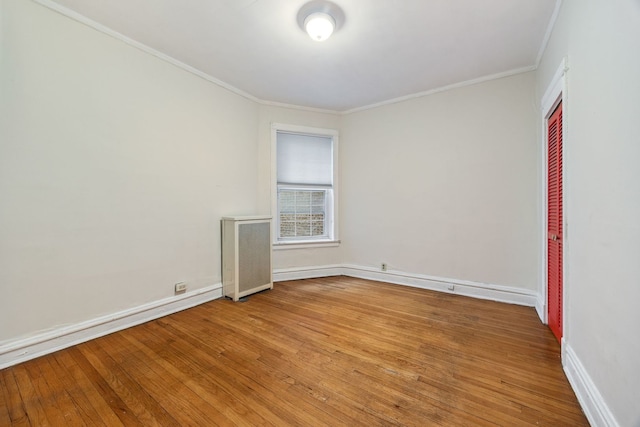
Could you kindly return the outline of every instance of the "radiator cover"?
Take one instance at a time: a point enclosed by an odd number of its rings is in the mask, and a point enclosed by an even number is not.
[[[271,220],[270,216],[235,216],[222,218],[222,279],[224,295],[236,301],[245,296],[267,289],[273,289],[272,269]]]

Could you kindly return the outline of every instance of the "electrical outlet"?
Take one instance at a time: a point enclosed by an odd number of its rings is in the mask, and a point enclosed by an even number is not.
[[[383,271],[387,271],[387,265],[386,263],[382,263],[381,266],[381,270]]]
[[[186,292],[187,288],[187,283],[185,282],[180,282],[175,284],[175,294],[178,294]]]

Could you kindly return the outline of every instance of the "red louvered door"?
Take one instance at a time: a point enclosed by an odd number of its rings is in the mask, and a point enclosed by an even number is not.
[[[563,286],[563,270],[562,266],[563,242],[563,194],[562,171],[562,104],[559,105],[548,120],[548,184],[547,195],[548,203],[547,222],[548,226],[547,241],[547,290],[548,324],[557,339],[561,341],[563,330],[563,308],[562,304]]]

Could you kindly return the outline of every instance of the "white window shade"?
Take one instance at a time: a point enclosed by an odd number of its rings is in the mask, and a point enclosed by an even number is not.
[[[333,150],[331,137],[295,134],[277,132],[277,180],[278,184],[310,185],[331,186],[333,182]]]

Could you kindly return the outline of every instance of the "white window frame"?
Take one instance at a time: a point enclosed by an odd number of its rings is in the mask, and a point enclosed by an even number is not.
[[[338,199],[338,138],[338,130],[277,123],[272,123],[271,128],[271,197],[273,222],[272,227],[273,245],[274,249],[288,249],[310,247],[338,246],[340,242],[338,236]],[[278,209],[277,157],[277,132],[283,132],[306,135],[328,137],[332,139],[333,182],[330,200],[326,201],[327,209],[325,223],[327,237],[297,238],[283,240],[279,239],[279,233],[280,221]],[[287,188],[305,190],[326,189],[322,186],[317,187],[311,186],[298,185],[294,186],[283,186]]]

